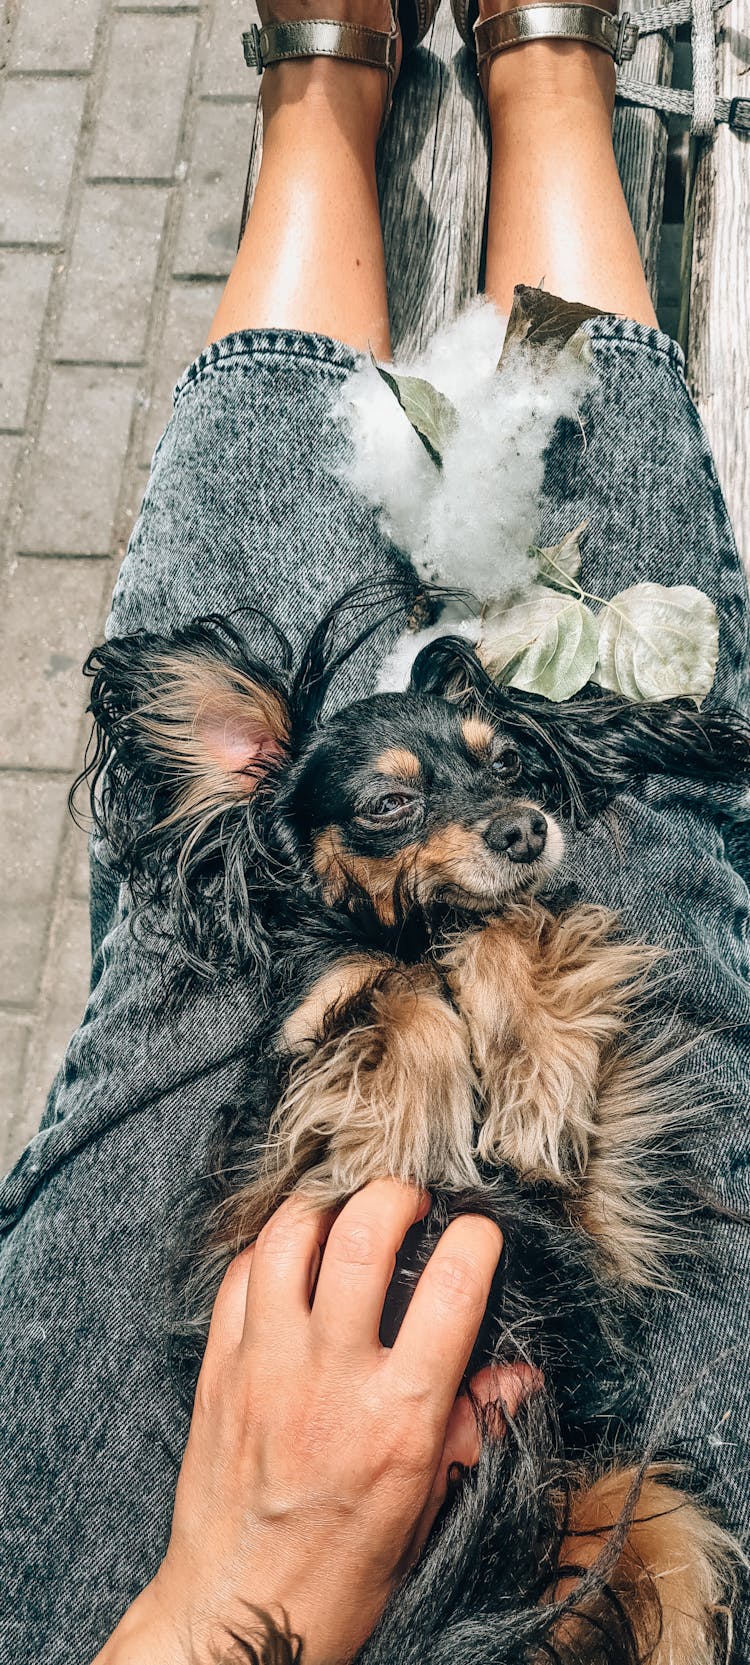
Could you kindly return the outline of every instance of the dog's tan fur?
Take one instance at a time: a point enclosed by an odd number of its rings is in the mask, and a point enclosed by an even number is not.
[[[289,715],[283,700],[225,662],[201,660],[175,653],[155,656],[152,667],[155,692],[152,702],[144,702],[128,719],[138,727],[143,741],[177,789],[175,808],[161,825],[185,822],[189,837],[180,858],[183,863],[205,820],[212,820],[220,808],[250,797],[273,761],[283,755],[289,740]]]
[[[662,1049],[651,1058],[619,1046],[627,1017],[654,954],[611,937],[615,918],[604,909],[578,908],[556,919],[534,902],[451,942],[435,966],[403,967],[367,954],[339,963],[315,984],[289,1019],[279,1040],[282,1049],[296,1056],[287,1088],[274,1112],[258,1197],[276,1202],[296,1186],[331,1203],[384,1172],[427,1185],[475,1183],[478,1159],[507,1163],[524,1176],[555,1181],[568,1196],[568,1210],[578,1226],[599,1241],[604,1266],[629,1285],[652,1287],[664,1282],[665,1222],[650,1204],[646,1153],[661,1129],[683,1113],[679,1085],[669,1085],[669,1058]],[[238,1201],[240,1212],[248,1206],[252,1184]],[[670,1223],[672,1249],[678,1236]]]
[[[577,1226],[598,1240],[604,1266],[626,1284],[650,1288],[664,1282],[665,1223],[650,1203],[647,1152],[660,1130],[683,1113],[679,1085],[668,1084],[670,1056],[633,1053],[618,1044],[630,1009],[654,955],[611,937],[615,917],[601,909],[577,908],[557,919],[534,902],[452,942],[435,965],[406,968],[365,954],[337,964],[316,983],[284,1027],[280,1047],[295,1056],[288,1085],[275,1110],[262,1173],[238,1198],[237,1209],[247,1211],[255,1184],[253,1211],[268,1209],[296,1187],[330,1203],[385,1172],[426,1185],[474,1183],[479,1159],[506,1163],[522,1174],[558,1183]]]
[[[328,904],[342,903],[353,890],[368,897],[378,918],[386,925],[395,925],[399,898],[406,894],[416,904],[428,905],[436,896],[451,901],[486,899],[488,908],[502,896],[511,898],[522,874],[516,869],[502,875],[486,844],[482,830],[453,824],[438,828],[420,842],[412,841],[388,857],[361,856],[346,847],[339,828],[333,824],[318,835],[313,852],[313,866],[323,886],[323,894]],[[557,825],[549,818],[552,835],[549,841],[552,846]]]
[[[269,753],[283,752],[289,737],[289,717],[284,701],[246,675],[219,660],[198,662],[178,654],[164,654],[153,661],[153,675],[160,688],[152,703],[142,705],[133,716],[165,764],[171,763],[188,788],[200,779],[201,797],[222,796],[227,791],[246,796],[256,776],[267,765]]]
[[[333,1012],[350,1001],[372,981],[373,977],[382,967],[382,963],[371,956],[363,955],[337,962],[324,977],[319,978],[305,998],[286,1021],[279,1038],[279,1048],[293,1054],[308,1053],[321,1042]]]
[[[305,1192],[324,1202],[340,1201],[374,1177],[388,1174],[421,1184],[470,1185],[479,1181],[472,1153],[477,1089],[464,1022],[446,999],[440,977],[430,966],[374,968],[364,1002],[360,986],[357,1023],[352,1023],[349,1007],[336,1008],[329,1028],[314,1051],[293,1063],[288,1084],[272,1116],[262,1178],[287,1191],[299,1179]]]
[[[339,828],[333,825],[321,833],[316,840],[313,855],[313,866],[322,883],[324,896],[329,904],[341,902],[353,890],[368,897],[377,916],[385,925],[395,924],[395,899],[403,874],[412,867],[418,853],[418,846],[414,844],[404,847],[389,857],[362,857],[347,849],[343,842]]]
[[[491,754],[496,740],[496,731],[492,724],[478,716],[467,716],[462,723],[462,731],[468,749],[478,758],[483,759]]]
[[[612,940],[614,917],[602,908],[580,907],[556,918],[532,902],[457,938],[442,955],[442,965],[454,1002],[462,1013],[471,1037],[472,1053],[484,1096],[484,1116],[478,1143],[479,1156],[492,1163],[507,1162],[523,1175],[562,1182],[585,1171],[596,1124],[602,1057],[622,1032],[634,992],[652,956],[636,946]]]
[[[393,747],[385,750],[377,758],[374,765],[376,772],[386,777],[392,777],[412,782],[420,778],[421,768],[419,760],[415,753],[405,748]]]
[[[680,1073],[687,1049],[662,1037],[641,1050],[614,1049],[602,1062],[594,1130],[590,1139],[586,1167],[567,1205],[572,1220],[598,1242],[604,1269],[631,1286],[651,1289],[669,1285],[669,1266],[677,1251],[689,1251],[693,1245],[693,1223],[654,1207],[651,1175],[655,1152],[664,1133],[678,1126],[684,1134],[688,1115]]]
[[[732,1586],[738,1559],[736,1543],[706,1512],[668,1482],[674,1470],[666,1466],[650,1468],[638,1489],[636,1472],[626,1468],[612,1469],[573,1496],[568,1533],[560,1554],[560,1566],[587,1569],[595,1562],[627,1510],[634,1509],[623,1548],[607,1581],[627,1612],[635,1634],[639,1657],[654,1665],[722,1665],[728,1655],[728,1617],[725,1594]],[[593,1630],[587,1618],[587,1600],[583,1597],[579,1610],[562,1619],[557,1639],[577,1648],[574,1657],[587,1657]],[[575,1587],[574,1577],[560,1579],[550,1595],[560,1600]]]

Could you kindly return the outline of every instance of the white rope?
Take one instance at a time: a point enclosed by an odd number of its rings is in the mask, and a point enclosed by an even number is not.
[[[664,3],[652,6],[643,11],[636,11],[633,16],[638,25],[640,35],[648,35],[666,29],[672,29],[692,19],[693,11],[693,0],[664,0]],[[715,15],[729,4],[732,0],[713,0],[712,10]]]
[[[689,117],[692,133],[699,137],[709,137],[718,122],[726,122],[737,132],[750,135],[750,98],[721,98],[716,93],[716,49],[715,16],[730,0],[662,0],[664,2],[632,14],[642,36],[673,29],[687,21],[691,22],[693,73],[693,92],[645,82],[620,71],[616,89],[621,100],[655,109],[667,114],[676,114]]]
[[[692,47],[693,90],[694,97],[691,130],[698,138],[712,135],[715,123],[716,87],[716,41],[712,0],[693,0],[693,13],[691,29]]]
[[[649,83],[633,77],[623,75],[618,80],[617,91],[620,101],[651,108],[667,114],[674,114],[693,119],[694,100],[692,92]],[[750,135],[750,99],[715,97],[714,123],[728,123],[733,130],[744,135]]]

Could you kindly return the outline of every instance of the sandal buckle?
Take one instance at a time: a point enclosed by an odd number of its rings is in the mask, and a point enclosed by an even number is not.
[[[258,76],[262,74],[264,67],[260,32],[257,25],[253,24],[249,30],[243,32],[242,39],[245,62],[248,67],[256,69]]]
[[[640,33],[638,25],[629,13],[625,12],[619,19],[615,39],[614,62],[618,65],[631,59],[635,52]]]
[[[730,128],[734,132],[746,136],[750,136],[750,98],[735,96],[730,102],[727,120]]]

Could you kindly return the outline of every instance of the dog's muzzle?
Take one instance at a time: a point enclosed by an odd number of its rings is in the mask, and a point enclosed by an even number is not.
[[[486,842],[493,853],[506,856],[513,863],[529,863],[537,861],[541,857],[546,845],[548,828],[547,819],[540,810],[534,807],[521,807],[497,816],[488,826],[484,835]]]

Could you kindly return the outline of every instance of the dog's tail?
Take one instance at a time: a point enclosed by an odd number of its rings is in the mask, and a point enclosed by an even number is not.
[[[630,1626],[638,1660],[648,1660],[650,1665],[717,1665],[726,1659],[731,1638],[731,1608],[729,1601],[739,1554],[733,1539],[705,1509],[674,1486],[675,1467],[652,1465],[643,1476],[638,1469],[613,1468],[572,1496],[569,1523],[560,1553],[555,1599],[575,1598],[573,1607],[559,1622],[554,1641],[562,1660],[608,1659],[606,1652],[597,1653],[596,1626],[602,1617],[600,1592],[576,1596],[576,1583],[595,1563],[622,1522],[627,1525],[622,1546],[607,1578],[607,1590],[619,1605]]]

